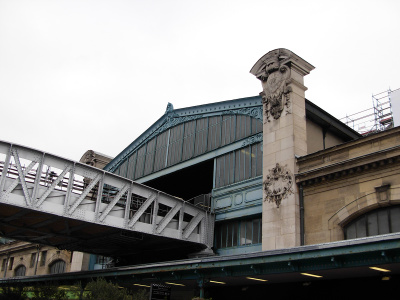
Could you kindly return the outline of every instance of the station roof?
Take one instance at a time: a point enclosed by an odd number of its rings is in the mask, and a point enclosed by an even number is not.
[[[29,285],[35,282],[55,281],[66,284],[73,284],[79,281],[87,281],[99,276],[123,284],[135,284],[148,285],[155,283],[170,282],[186,286],[195,287],[199,278],[221,282],[227,285],[235,285],[240,282],[259,283],[248,279],[248,277],[266,280],[271,284],[275,283],[292,282],[310,280],[329,280],[349,278],[365,278],[384,274],[384,272],[369,267],[379,267],[388,271],[389,275],[393,276],[400,275],[400,233],[399,233],[335,242],[275,250],[228,256],[214,256],[174,261],[147,264],[112,268],[101,270],[74,272],[69,273],[4,279],[0,280],[0,285],[6,285],[13,281],[17,281],[21,284]],[[305,277],[304,273],[319,276],[318,278]]]
[[[115,167],[128,156],[145,142],[151,138],[175,125],[201,117],[212,116],[224,114],[246,114],[262,121],[263,117],[262,99],[260,95],[250,97],[224,101],[177,109],[174,109],[171,103],[168,103],[165,114],[162,116],[104,167],[105,170],[112,172]],[[345,141],[347,141],[359,138],[361,135],[310,101],[306,99],[306,117],[316,123],[339,136]]]

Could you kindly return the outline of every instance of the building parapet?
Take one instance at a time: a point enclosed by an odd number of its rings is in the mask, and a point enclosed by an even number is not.
[[[366,171],[372,169],[395,163],[400,161],[400,126],[392,129],[385,131],[349,142],[297,158],[297,162],[299,166],[299,170],[296,176],[296,183],[309,184],[324,181],[328,179],[333,179],[352,174],[356,172]]]

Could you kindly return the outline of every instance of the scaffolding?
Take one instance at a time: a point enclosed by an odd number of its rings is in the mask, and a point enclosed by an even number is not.
[[[352,114],[340,119],[344,123],[358,132],[364,136],[389,129],[394,126],[392,108],[391,101],[391,97],[392,89],[387,89],[389,90],[373,95],[372,96],[372,107],[368,109]]]

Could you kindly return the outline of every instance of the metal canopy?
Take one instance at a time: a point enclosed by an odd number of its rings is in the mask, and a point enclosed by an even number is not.
[[[13,281],[27,285],[37,282],[56,281],[60,284],[73,284],[79,281],[89,281],[93,278],[100,277],[117,282],[121,285],[133,286],[132,284],[150,285],[152,283],[161,283],[170,282],[183,285],[188,289],[195,289],[200,282],[205,288],[218,288],[268,284],[269,288],[276,284],[284,283],[337,280],[371,278],[379,278],[384,275],[397,278],[400,274],[400,233],[380,236],[315,245],[260,252],[243,255],[221,256],[137,265],[99,270],[36,276],[0,280],[0,285],[6,285]],[[372,266],[378,266],[387,269],[391,272],[385,273],[368,268]],[[317,278],[308,276],[301,273],[314,274],[322,277]],[[248,277],[266,280],[265,282],[255,281]],[[214,281],[224,282],[224,287],[220,285]]]

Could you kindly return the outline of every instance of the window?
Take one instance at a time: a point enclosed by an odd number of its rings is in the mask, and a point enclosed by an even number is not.
[[[385,234],[397,232],[400,232],[400,206],[393,206],[375,210],[367,213],[359,217],[348,224],[344,228],[345,239],[351,239],[364,237]]]
[[[35,266],[36,258],[36,253],[32,253],[31,255],[30,264],[30,268],[33,268]]]
[[[215,237],[215,248],[226,248],[240,246],[245,246],[257,244],[261,244],[261,217],[250,219],[244,219],[236,220],[225,222],[220,222],[216,224]]]
[[[257,143],[226,154],[221,156],[217,158],[216,165],[216,170],[215,187],[220,187],[228,185],[248,179],[262,175],[262,143]]]
[[[46,262],[47,252],[48,251],[42,251],[41,254],[40,262],[40,266],[44,266]]]
[[[7,259],[3,259],[1,269],[1,271],[4,271],[6,269]]]
[[[111,257],[101,256],[103,255],[98,255],[96,258],[96,264],[97,264],[101,265],[103,269],[106,268],[111,267],[112,265],[112,259]]]
[[[26,267],[23,265],[19,265],[15,270],[15,276],[25,276],[26,271]]]
[[[9,266],[8,264],[9,270],[12,270],[14,259],[14,257],[11,257],[9,260]]]
[[[49,267],[50,267],[50,274],[56,274],[63,273],[65,272],[66,264],[63,260],[56,260],[56,261],[52,263]]]

